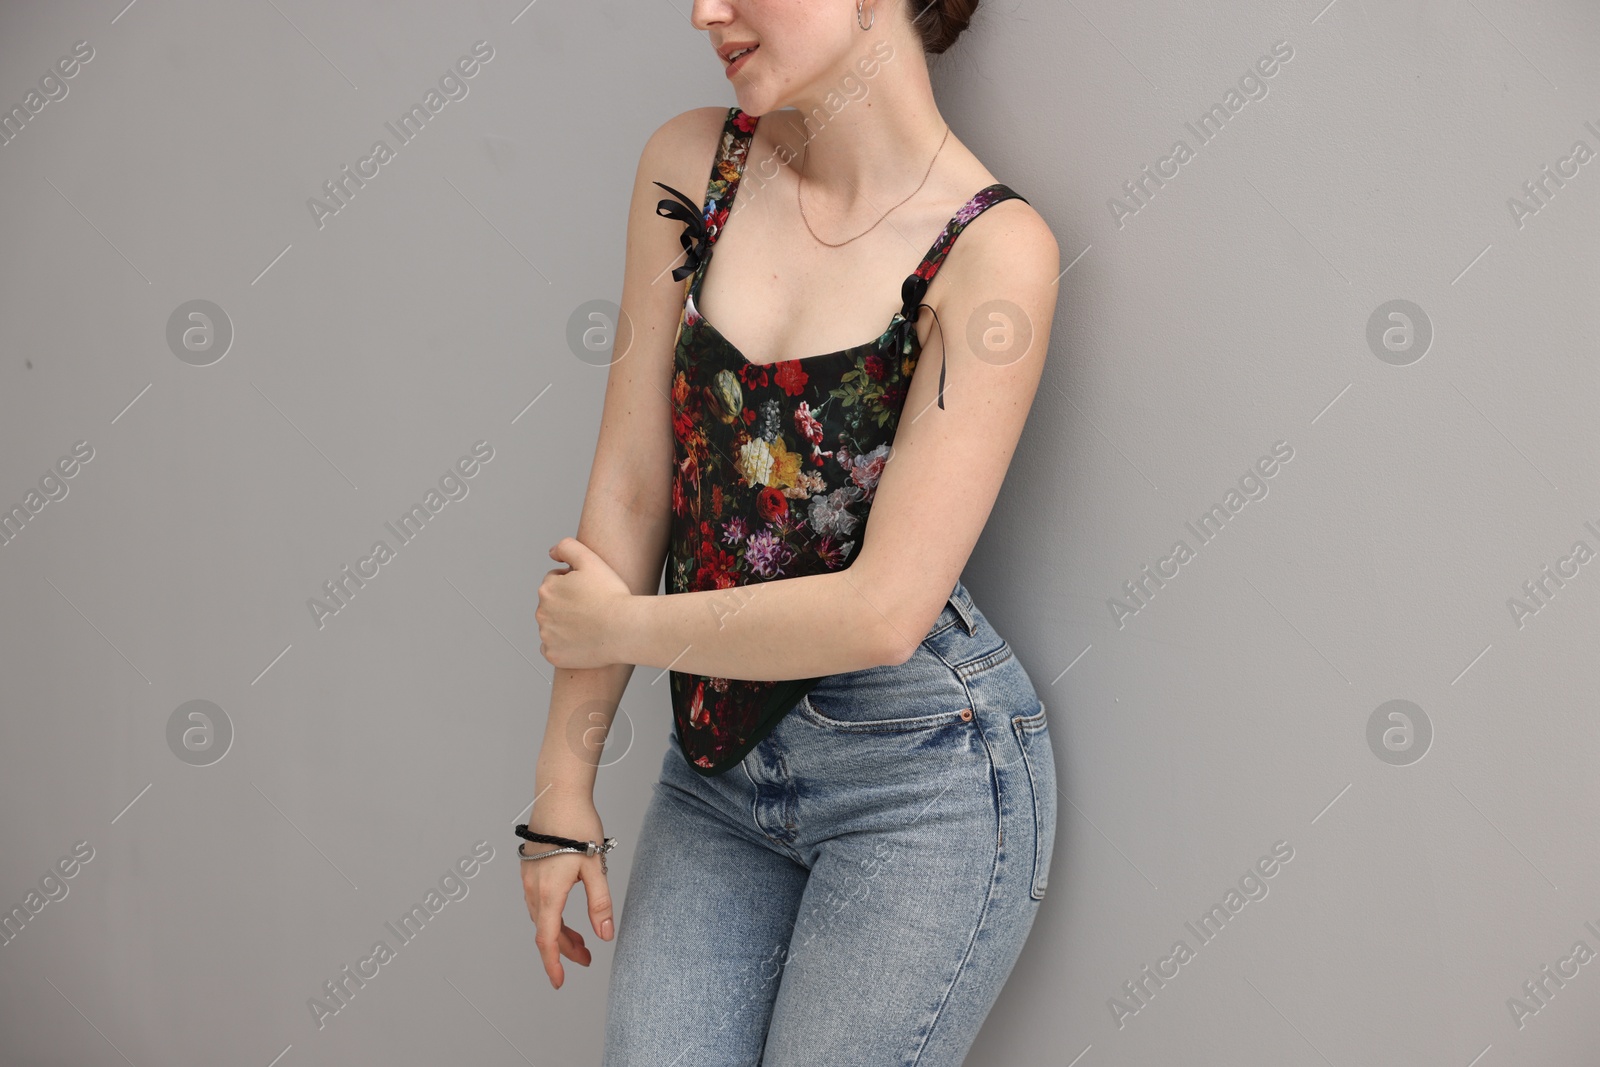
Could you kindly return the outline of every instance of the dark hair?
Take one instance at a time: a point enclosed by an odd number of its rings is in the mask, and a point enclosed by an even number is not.
[[[947,50],[967,27],[978,5],[978,0],[910,0],[913,25],[920,34],[926,54],[940,54]]]

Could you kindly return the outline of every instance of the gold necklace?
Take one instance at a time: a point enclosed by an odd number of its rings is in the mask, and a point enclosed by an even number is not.
[[[839,247],[857,239],[877,226],[890,213],[906,202],[923,187],[939,154],[948,138],[950,128],[946,124],[944,136],[939,147],[931,160],[921,182],[910,194],[888,210],[876,221],[864,231],[842,242],[836,243],[827,242],[820,238],[811,227],[805,213],[801,196],[801,189],[803,185],[803,173],[797,176],[797,203],[802,219],[811,235],[820,243],[828,247]],[[809,138],[802,152],[802,170],[809,147]]]

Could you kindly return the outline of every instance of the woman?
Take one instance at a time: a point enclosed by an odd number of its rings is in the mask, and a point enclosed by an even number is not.
[[[967,24],[977,0],[695,0],[692,17],[724,62],[739,104],[689,111],[662,125],[643,150],[631,208],[622,309],[632,337],[610,368],[600,435],[577,538],[562,539],[538,594],[541,652],[558,668],[525,838],[524,893],[548,976],[560,988],[563,956],[587,966],[592,956],[560,911],[581,878],[597,936],[617,939],[605,1031],[605,1065],[959,1064],[1010,971],[1044,894],[1055,822],[1054,768],[1044,707],[1022,666],[958,580],[1000,488],[1041,376],[1060,267],[1057,246],[1041,216],[952,136],[934,104],[924,56],[943,52]],[[599,748],[635,664],[669,669],[674,725],[634,855],[625,908],[614,929],[602,824],[592,798]],[[668,595],[656,595],[664,560]]]

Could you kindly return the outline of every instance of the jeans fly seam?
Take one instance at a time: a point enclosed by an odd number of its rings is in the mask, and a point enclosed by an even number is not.
[[[801,858],[788,842],[774,836],[764,825],[760,816],[761,787],[750,773],[745,761],[740,761],[739,766],[752,786],[752,797],[750,805],[750,816],[752,825],[763,840],[786,857],[801,865],[806,866]]]

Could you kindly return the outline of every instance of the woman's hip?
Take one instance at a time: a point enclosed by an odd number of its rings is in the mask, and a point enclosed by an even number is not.
[[[809,867],[827,841],[849,834],[890,834],[898,847],[948,848],[956,842],[1016,852],[1031,841],[1028,863],[1036,900],[1041,894],[1055,815],[1054,761],[1042,703],[1025,668],[958,582],[939,618],[906,662],[827,676],[818,682],[736,766],[716,776],[703,777],[684,765],[681,748],[670,742],[662,779],[716,807],[717,815]]]

